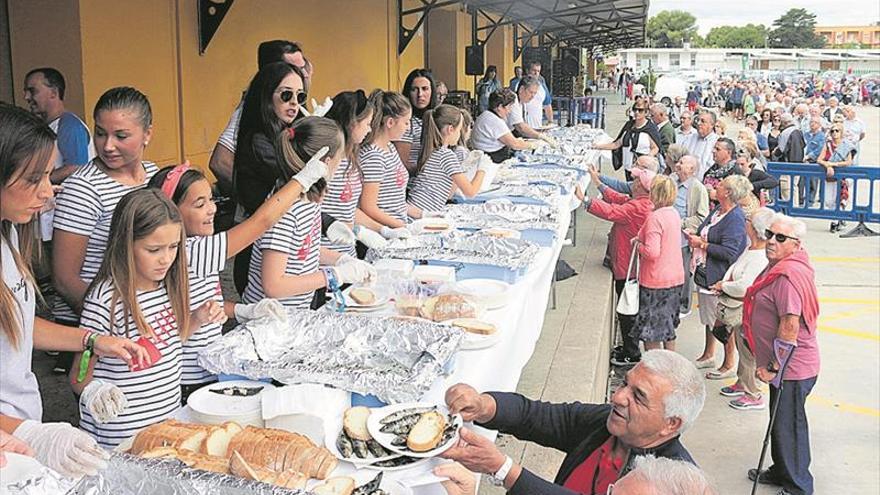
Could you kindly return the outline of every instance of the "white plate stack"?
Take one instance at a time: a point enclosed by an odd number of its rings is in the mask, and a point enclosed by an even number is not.
[[[250,425],[258,427],[265,427],[262,413],[261,396],[262,392],[249,396],[241,396],[227,395],[215,392],[211,390],[227,389],[231,387],[239,387],[248,388],[261,387],[265,390],[274,386],[264,382],[243,380],[219,382],[207,385],[193,392],[188,399],[187,404],[192,410],[192,418],[195,422],[210,424],[221,424],[228,421],[234,421],[243,426]]]

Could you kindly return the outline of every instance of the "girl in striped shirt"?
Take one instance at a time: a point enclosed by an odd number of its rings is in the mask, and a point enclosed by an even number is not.
[[[116,205],[126,193],[143,187],[158,170],[154,163],[144,161],[144,151],[152,136],[152,116],[150,104],[146,96],[136,89],[129,87],[119,87],[108,90],[100,97],[94,109],[94,140],[97,156],[91,163],[80,168],[65,181],[56,201],[53,238],[53,276],[58,294],[53,310],[56,322],[69,326],[77,326],[84,297],[89,284],[96,275],[107,247],[111,220]],[[70,355],[60,357],[55,369],[62,372],[69,366]]]
[[[485,169],[479,169],[472,180],[468,180],[453,147],[459,143],[463,122],[462,112],[457,108],[450,105],[442,104],[435,109],[426,111],[424,115],[423,142],[416,172],[408,200],[412,216],[421,217],[423,212],[430,211],[436,212],[443,209],[455,186],[467,197],[473,197],[478,193],[485,175]]]
[[[292,308],[310,308],[314,290],[325,288],[334,290],[344,283],[361,283],[376,274],[372,266],[351,256],[321,247],[321,202],[328,184],[321,178],[306,193],[307,201],[298,202],[284,214],[280,221],[262,235],[254,245],[247,284],[243,297],[245,303],[256,303],[267,297],[278,299],[284,306]],[[285,181],[306,166],[316,155],[321,159],[322,148],[327,148],[325,160],[329,174],[335,173],[344,153],[342,133],[334,121],[321,117],[306,117],[293,124],[289,131],[283,131],[279,137],[280,145],[287,167],[279,172]],[[331,265],[320,270],[318,265]]]
[[[360,151],[359,159],[363,177],[363,189],[359,205],[362,211],[373,220],[394,230],[391,234],[391,238],[403,238],[411,235],[406,228],[408,214],[406,195],[408,173],[396,149],[391,142],[401,137],[409,127],[412,112],[410,104],[403,96],[398,93],[375,90],[370,98],[374,105],[374,115],[372,120],[370,133]]]
[[[227,231],[215,233],[213,224],[216,206],[212,198],[212,187],[203,173],[185,164],[166,168],[157,173],[149,183],[149,187],[161,190],[164,195],[174,202],[180,211],[187,237],[185,245],[191,298],[195,306],[211,300],[223,305],[227,317],[235,317],[241,322],[247,312],[247,306],[224,301],[220,283],[220,272],[225,269],[227,261],[257,240],[262,234],[276,223],[314,182],[323,178],[327,171],[326,165],[320,160],[313,160],[275,194],[267,199],[251,216]],[[199,352],[221,336],[222,326],[218,321],[198,328],[183,345],[182,383],[182,400],[184,404],[190,393],[204,384],[214,382],[217,378],[198,364],[197,359]]]
[[[112,335],[135,339],[151,356],[151,365],[130,368],[122,359],[104,356],[85,358],[78,354],[71,375],[74,391],[82,394],[80,401],[81,428],[93,436],[104,448],[113,448],[142,428],[168,418],[180,407],[181,345],[200,326],[225,320],[222,306],[211,300],[192,310],[186,266],[185,235],[179,211],[161,192],[154,189],[141,189],[128,194],[121,199],[112,217],[107,253],[83,303],[81,326],[100,335]],[[101,400],[91,400],[92,395],[99,395]]]

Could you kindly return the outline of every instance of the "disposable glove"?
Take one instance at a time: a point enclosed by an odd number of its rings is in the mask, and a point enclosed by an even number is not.
[[[333,103],[332,98],[326,97],[323,103],[319,105],[314,98],[311,99],[312,109],[312,115],[322,117],[326,115],[332,107]]]
[[[102,424],[110,422],[124,412],[128,405],[128,401],[121,389],[114,384],[97,379],[93,379],[90,383],[86,385],[80,397],[80,404],[90,413],[97,423]]]
[[[275,299],[267,298],[253,304],[236,304],[234,307],[234,316],[239,323],[244,323],[248,321],[260,318],[271,318],[283,322],[287,320],[287,312],[282,304]]]
[[[327,236],[330,241],[336,244],[350,245],[354,245],[357,239],[353,231],[344,223],[340,221],[336,221],[329,226],[327,230]]]
[[[350,255],[343,253],[338,258],[335,264],[335,266],[340,266],[357,260],[358,259]]]
[[[85,475],[95,475],[98,471],[107,467],[108,453],[99,447],[94,439],[84,432],[66,423],[41,423],[31,420],[26,420],[15,430],[14,435],[32,447],[36,454],[35,458],[43,464],[65,476],[72,478],[78,478]]]
[[[387,242],[383,236],[374,230],[365,227],[359,226],[355,230],[355,234],[358,241],[359,241],[371,249],[383,249],[387,244]]]
[[[345,284],[361,284],[366,282],[372,278],[376,278],[376,271],[374,267],[368,263],[358,260],[341,265],[332,267],[336,275],[337,280],[340,285]]]
[[[554,148],[558,147],[558,143],[556,139],[551,136],[547,134],[540,134],[538,138],[547,143],[550,147]]]
[[[319,179],[328,177],[328,166],[321,160],[329,151],[329,147],[325,146],[318,150],[306,164],[300,172],[293,176],[293,179],[300,183],[305,191],[311,188]]]
[[[395,228],[390,228],[386,226],[382,226],[380,233],[385,239],[406,239],[412,237],[412,233],[409,229],[405,227]]]

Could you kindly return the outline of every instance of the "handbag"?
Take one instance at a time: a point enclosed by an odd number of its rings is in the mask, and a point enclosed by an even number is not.
[[[617,313],[624,315],[635,316],[639,311],[639,287],[637,277],[638,276],[639,264],[637,246],[633,246],[632,253],[629,263],[628,268],[626,281],[620,295],[616,309]],[[635,274],[631,279],[630,277],[634,263],[636,268]]]
[[[709,287],[706,268],[706,264],[698,264],[695,269],[693,278],[696,285],[701,288],[705,289],[709,289]]]

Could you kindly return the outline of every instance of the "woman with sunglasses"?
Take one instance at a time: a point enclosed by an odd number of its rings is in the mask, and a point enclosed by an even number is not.
[[[777,114],[773,114],[771,120],[771,124],[767,133],[768,148],[771,157],[772,157],[779,144],[779,136],[782,132],[781,123],[781,116]]]
[[[766,108],[761,111],[760,115],[760,119],[757,124],[757,132],[762,134],[766,137],[769,136],[770,131],[772,127],[772,111],[768,108]]]
[[[307,100],[304,88],[304,75],[301,69],[282,61],[263,66],[252,79],[244,98],[233,165],[233,189],[236,201],[240,205],[244,218],[252,215],[264,201],[275,186],[285,162],[276,149],[276,138],[282,130],[291,126],[294,121],[302,117],[300,106]],[[241,294],[246,286],[252,248],[248,247],[235,257],[234,277],[236,289]]]
[[[824,148],[817,159],[817,164],[823,167],[826,171],[824,201],[824,210],[837,210],[839,204],[841,209],[845,208],[849,197],[849,188],[846,180],[840,181],[840,197],[838,201],[838,180],[835,176],[835,168],[848,166],[852,165],[853,155],[855,150],[851,143],[843,138],[844,134],[844,127],[842,123],[835,122],[829,132],[829,136]],[[840,230],[846,224],[843,220],[836,222],[832,222],[829,229],[832,233]]]
[[[657,126],[647,117],[648,105],[646,99],[637,99],[632,108],[633,118],[625,124],[613,142],[594,145],[593,149],[612,150],[612,161],[615,171],[623,166],[627,181],[633,181],[630,171],[639,157],[645,155],[657,157],[660,152],[661,137]]]

